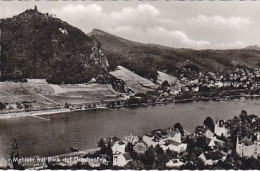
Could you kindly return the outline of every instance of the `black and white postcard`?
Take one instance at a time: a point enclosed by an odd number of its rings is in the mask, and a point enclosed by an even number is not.
[[[260,169],[260,29],[260,1],[105,1],[44,1],[6,1],[0,2],[0,163],[0,169],[62,170],[66,169],[95,170],[205,170],[237,170]]]

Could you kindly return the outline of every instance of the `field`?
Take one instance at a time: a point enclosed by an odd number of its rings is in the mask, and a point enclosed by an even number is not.
[[[124,81],[130,89],[137,93],[140,92],[145,92],[153,90],[158,88],[158,85],[154,84],[153,82],[138,75],[125,68],[122,66],[118,66],[116,70],[109,73],[114,76],[118,79],[120,79]]]
[[[35,83],[27,82],[23,83],[5,82],[0,82],[0,102],[7,103],[16,103],[18,102],[29,103],[35,106],[41,107],[46,106],[60,106],[66,103],[73,104],[84,103],[99,102],[102,100],[106,101],[107,100],[116,100],[118,93],[114,90],[113,90],[111,85],[90,84],[86,85],[85,84],[67,85],[56,85],[45,83]]]

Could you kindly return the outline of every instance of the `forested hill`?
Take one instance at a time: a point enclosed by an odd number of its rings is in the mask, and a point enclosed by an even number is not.
[[[237,67],[247,67],[251,68],[260,66],[260,52],[254,48],[250,48],[227,50],[203,50],[179,49],[158,45],[146,44],[130,41],[105,32],[101,30],[94,29],[91,33],[87,34],[48,13],[44,14],[40,12],[36,8],[27,10],[20,14],[11,18],[1,19],[0,27],[2,32],[1,35],[1,62],[0,66],[1,72],[1,81],[21,81],[27,78],[44,78],[51,83],[85,83],[94,78],[101,82],[108,82],[109,70],[114,70],[116,66],[121,65],[144,77],[151,79],[155,81],[157,78],[157,71],[161,71],[176,76],[185,75],[188,77],[196,77],[200,71],[206,73],[209,71],[226,73]]]
[[[159,45],[146,44],[130,41],[97,29],[95,29],[87,35],[93,35],[101,42],[106,56],[111,64],[110,68],[116,67],[117,65],[121,65],[129,69],[134,71],[138,74],[147,78],[156,78],[156,72],[157,70],[166,72],[172,75],[177,76],[181,74],[185,74],[192,77],[196,76],[199,71],[207,73],[209,71],[226,73],[236,67],[247,67],[251,68],[260,66],[260,52],[252,48],[225,50],[205,50],[179,49],[167,47]]]
[[[82,83],[87,82],[92,78],[106,79],[108,63],[106,58],[103,54],[101,44],[97,40],[92,37],[87,36],[84,32],[53,16],[47,13],[45,14],[39,12],[35,6],[35,9],[30,9],[14,17],[5,19],[1,19],[1,31],[2,29],[1,42],[2,49],[1,58],[1,81],[21,81],[27,78],[46,78],[48,82],[57,83]]]

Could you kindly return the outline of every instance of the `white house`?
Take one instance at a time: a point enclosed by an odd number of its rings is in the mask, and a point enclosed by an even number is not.
[[[210,139],[208,145],[209,147],[214,148],[216,145],[213,139]]]
[[[178,131],[172,128],[170,128],[166,130],[166,133],[169,135],[167,139],[170,140],[177,142],[181,142],[181,133]]]
[[[122,154],[121,152],[121,154],[117,154],[113,155],[113,166],[116,166],[123,167],[128,163],[133,160],[129,154],[129,153]]]
[[[223,136],[227,137],[231,136],[230,135],[228,128],[226,128],[225,123],[223,120],[219,120],[221,121],[218,121],[215,123],[214,132],[216,135],[220,136],[224,135]]]
[[[124,154],[125,153],[125,149],[127,144],[121,141],[118,141],[114,143],[112,147],[113,154],[119,153],[123,153]]]
[[[186,163],[183,162],[179,160],[181,159],[171,159],[173,160],[168,160],[170,161],[166,163],[166,167],[171,168],[178,168]]]
[[[144,135],[142,139],[143,139],[143,140],[149,148],[150,146],[155,147],[156,147],[157,144],[158,146],[159,142],[160,144],[165,142],[160,141],[162,142],[160,142],[159,141],[157,143],[152,135],[147,135],[149,134],[145,135]]]
[[[206,152],[201,154],[199,157],[199,159],[201,159],[203,161],[204,165],[211,165],[215,164],[219,161],[222,160],[223,162],[226,158],[226,155],[224,155],[218,151],[206,151]]]
[[[170,140],[167,140],[167,142],[165,144],[161,145],[161,147],[164,151],[169,150],[174,151],[178,153],[185,152],[187,148],[187,144],[186,143],[182,143]]]
[[[237,154],[241,157],[254,157],[256,158],[260,156],[260,134],[258,131],[257,136],[257,140],[253,142],[252,141],[252,140],[246,137],[240,140],[238,139],[240,138],[237,138],[236,149]]]
[[[122,139],[122,141],[126,143],[127,144],[128,143],[132,143],[133,145],[137,143],[139,141],[139,137],[137,136],[135,136],[131,134],[129,135],[125,135]]]
[[[148,147],[153,146],[151,147],[156,147],[156,145],[160,145],[165,144],[165,142],[169,136],[168,135],[167,133],[161,130],[153,130],[151,134],[147,134],[143,136],[143,141],[146,143]]]
[[[214,137],[214,133],[208,129],[207,129],[205,133],[205,137],[210,138],[208,139],[213,139]]]

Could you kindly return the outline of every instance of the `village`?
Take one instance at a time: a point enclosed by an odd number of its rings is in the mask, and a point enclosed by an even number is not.
[[[88,84],[61,85],[49,84],[43,79],[27,79],[27,82],[22,83],[6,82],[0,82],[0,93],[1,98],[0,105],[0,114],[12,114],[13,116],[17,113],[29,112],[33,113],[41,111],[42,114],[51,112],[56,113],[67,112],[72,111],[91,110],[113,108],[141,106],[153,105],[173,102],[178,103],[191,102],[194,100],[212,101],[226,100],[243,97],[248,98],[259,98],[260,73],[259,69],[236,68],[231,74],[224,75],[212,72],[204,73],[198,72],[198,79],[191,79],[182,74],[178,78],[159,71],[158,72],[158,79],[156,84],[150,80],[142,77],[119,65],[116,70],[111,72],[111,84],[100,84],[93,78]]]
[[[22,168],[45,169],[139,169],[228,169],[260,169],[259,159],[260,155],[260,119],[255,115],[248,115],[246,111],[241,111],[240,115],[226,121],[222,120],[213,121],[209,116],[204,120],[203,125],[196,127],[194,133],[189,133],[178,123],[169,128],[163,129],[156,129],[142,136],[138,136],[131,134],[120,137],[112,137],[101,139],[98,143],[96,149],[81,151],[77,151],[67,154],[46,158],[46,160],[36,160],[40,156],[33,157],[36,159],[29,162],[18,162],[17,165]],[[13,168],[12,164],[3,158],[1,160],[1,168]],[[17,147],[12,147],[14,153]]]

